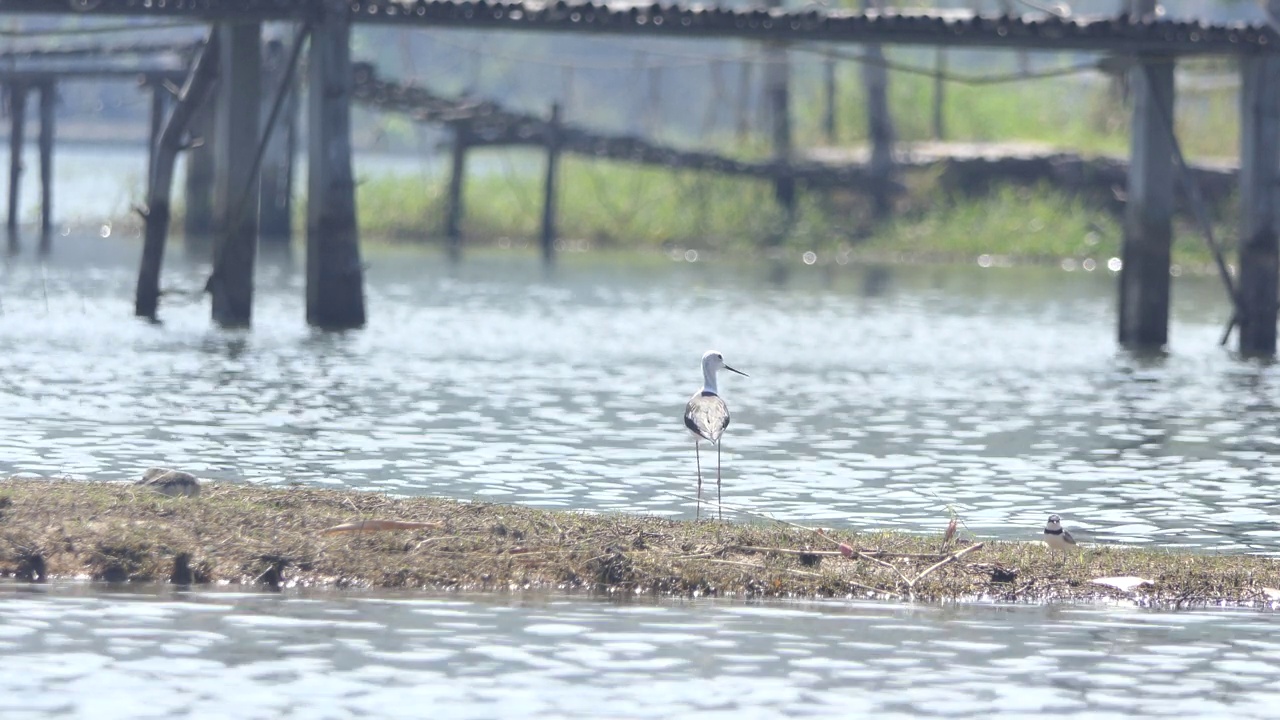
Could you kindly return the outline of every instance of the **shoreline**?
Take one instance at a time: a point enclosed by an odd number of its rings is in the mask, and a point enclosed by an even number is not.
[[[1113,547],[1089,548],[1064,560],[1039,542],[964,540],[945,543],[942,535],[822,530],[762,519],[746,523],[660,519],[655,517],[541,509],[430,497],[393,498],[372,491],[266,487],[224,482],[205,483],[197,497],[170,497],[140,485],[110,482],[10,478],[0,480],[0,575],[34,582],[73,578],[113,582],[256,585],[268,588],[397,588],[433,591],[577,591],[613,597],[647,596],[813,599],[827,598],[975,602],[1121,601],[1149,607],[1247,606],[1270,607],[1280,599],[1280,561],[1270,557]],[[1126,582],[1099,585],[1098,578],[1132,578]]]

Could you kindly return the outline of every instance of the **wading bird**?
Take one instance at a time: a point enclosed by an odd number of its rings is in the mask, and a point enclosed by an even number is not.
[[[720,470],[720,438],[730,422],[730,416],[726,403],[718,394],[716,372],[722,368],[748,378],[747,374],[726,365],[721,354],[715,351],[707,351],[702,358],[703,384],[700,390],[691,397],[686,406],[684,414],[684,424],[695,437],[695,454],[698,476],[696,517],[700,517],[700,506],[702,481],[700,463],[700,444],[704,439],[717,447],[717,503],[721,520],[720,496],[721,479]]]
[[[1043,541],[1053,550],[1060,550],[1065,558],[1068,551],[1077,549],[1077,543],[1069,531],[1062,527],[1059,515],[1053,514],[1048,519],[1043,532]]]

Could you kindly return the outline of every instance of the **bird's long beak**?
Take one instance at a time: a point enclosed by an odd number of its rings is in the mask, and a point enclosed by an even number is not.
[[[723,365],[724,369],[725,369],[743,376],[746,377],[751,377],[747,373],[737,370],[727,365]]]

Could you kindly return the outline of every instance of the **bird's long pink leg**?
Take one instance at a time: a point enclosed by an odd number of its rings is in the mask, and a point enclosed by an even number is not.
[[[700,457],[699,442],[695,439],[695,455],[697,466],[698,475],[697,494],[697,501],[695,518],[700,520],[700,510],[701,488],[702,482],[700,468]]]
[[[721,455],[719,442],[716,444],[717,450],[717,498],[719,518],[721,521],[723,518],[721,500],[721,469],[720,461]]]

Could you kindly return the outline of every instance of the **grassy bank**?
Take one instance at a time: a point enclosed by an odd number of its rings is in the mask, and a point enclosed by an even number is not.
[[[0,574],[35,580],[57,577],[79,577],[112,581],[229,582],[284,586],[376,587],[483,590],[562,589],[631,594],[1030,600],[1126,598],[1149,604],[1266,603],[1280,583],[1280,567],[1273,559],[1112,548],[1092,550],[1064,562],[1038,543],[993,542],[944,544],[941,536],[812,530],[759,519],[751,524],[679,521],[615,514],[601,515],[429,498],[395,499],[369,492],[211,484],[196,498],[170,498],[143,487],[126,484],[10,478],[0,482]],[[384,520],[423,523],[423,527],[382,532],[325,532],[343,523]],[[1129,591],[1091,582],[1103,576],[1140,576],[1152,582]]]
[[[788,232],[769,183],[566,158],[559,200],[559,236],[580,248],[656,250],[673,247],[754,254],[780,234],[782,248],[828,258],[839,254],[877,258],[907,256],[931,260],[971,262],[981,254],[1034,262],[1093,259],[1100,268],[1119,253],[1121,221],[1113,212],[1047,186],[1002,186],[980,197],[951,197],[939,190],[933,177],[916,176],[895,217],[884,223],[873,222],[865,198],[803,192],[796,222]],[[399,176],[372,178],[359,186],[358,208],[364,237],[439,245],[447,182],[443,176]],[[532,243],[540,222],[542,182],[535,174],[512,171],[472,177],[466,187],[465,243],[479,245]],[[1187,267],[1202,267],[1212,261],[1201,236],[1185,219],[1177,221],[1174,262]],[[1228,241],[1235,235],[1224,214],[1216,229],[1219,239]]]

